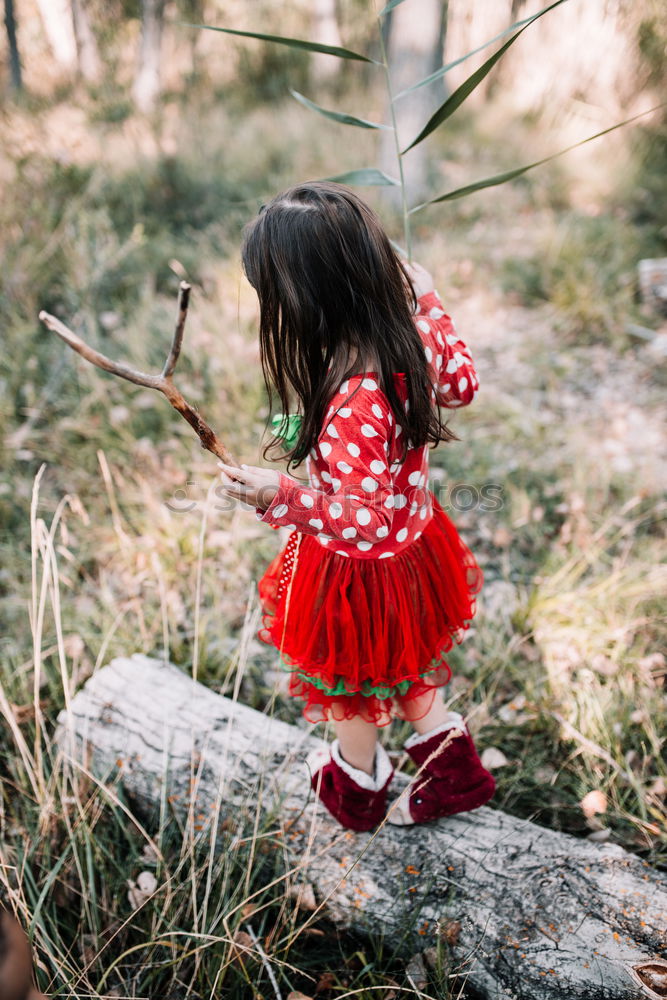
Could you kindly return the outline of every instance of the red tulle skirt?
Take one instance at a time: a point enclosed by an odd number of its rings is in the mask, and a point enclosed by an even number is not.
[[[452,675],[445,656],[469,626],[475,611],[475,596],[482,587],[483,573],[446,513],[432,496],[434,515],[418,539],[391,559],[358,559],[339,555],[321,546],[314,536],[293,532],[286,546],[273,561],[258,584],[264,623],[258,637],[278,647],[284,668],[290,672],[289,693],[305,701],[303,716],[312,722],[360,717],[384,726],[394,717],[414,720],[429,712],[436,689],[447,683]]]

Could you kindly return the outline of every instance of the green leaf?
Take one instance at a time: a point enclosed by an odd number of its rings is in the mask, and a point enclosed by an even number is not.
[[[666,102],[632,117],[569,146],[558,152],[531,163],[475,182],[419,204],[410,210],[410,215],[429,205],[457,199],[480,190],[505,183],[514,179],[537,167],[555,159],[574,149],[627,125],[644,116],[667,106]]]
[[[381,171],[375,168],[361,168],[341,174],[324,178],[324,180],[355,186],[400,186],[400,182]]]
[[[432,116],[418,136],[402,151],[402,155],[419,143],[451,116],[483,80],[510,47],[534,20],[568,0],[557,0],[529,20],[529,24],[523,27],[487,60],[450,95]]]
[[[405,0],[390,0],[385,6],[379,13],[378,17],[382,17],[388,14],[392,10],[403,2]]]
[[[394,95],[394,100],[398,100],[405,95],[431,83],[445,75],[448,71],[482,51],[490,45],[519,28],[525,26],[552,8],[553,4],[535,14],[514,23],[478,47],[449,63],[441,67],[427,77]]]
[[[377,63],[377,61],[361,54],[336,46],[330,46],[318,43],[292,38],[245,31],[208,25],[186,23],[182,22],[186,27],[217,31],[237,36],[257,39],[287,46],[293,48],[333,55],[343,59],[356,60],[371,63]]]
[[[391,126],[375,123],[344,113],[327,110],[316,104],[298,92],[290,90],[291,95],[301,104],[319,113],[325,117],[344,124],[355,126],[367,129],[391,129]]]

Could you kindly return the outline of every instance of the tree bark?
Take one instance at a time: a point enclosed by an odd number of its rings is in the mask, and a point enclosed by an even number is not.
[[[309,795],[303,757],[322,742],[306,730],[277,721],[209,690],[171,665],[136,653],[99,670],[72,700],[70,714],[60,713],[57,737],[66,757],[83,760],[104,780],[122,779],[126,792],[150,823],[166,795],[190,829],[207,832],[207,823],[248,811],[279,806],[283,820],[292,826],[286,844],[289,862],[300,866],[302,877],[313,885],[328,914],[340,927],[378,931],[406,944],[407,953],[432,945],[440,933],[449,940],[455,964],[476,996],[522,1000],[630,1000],[639,996],[631,975],[631,966],[651,962],[664,949],[667,932],[667,879],[618,846],[579,840],[488,808],[412,829],[385,826],[375,835],[345,833]],[[404,788],[408,778],[398,774],[393,785]]]
[[[386,46],[393,94],[397,94],[434,72],[442,63],[443,44],[446,22],[447,4],[441,0],[411,0],[398,6],[391,12]],[[441,82],[439,86],[431,84],[395,101],[394,110],[400,145],[403,149],[414,139],[442,99],[443,87]],[[403,157],[403,166],[409,204],[414,205],[429,195],[427,146],[423,142]],[[381,167],[387,174],[395,176],[397,171],[396,154],[393,133],[383,131],[381,142]],[[386,195],[397,206],[400,197],[396,189],[387,189]],[[391,121],[391,109],[387,107],[385,121]]]
[[[78,66],[80,74],[86,82],[93,83],[99,80],[102,66],[97,43],[91,24],[86,0],[71,0],[72,8],[72,14],[78,57]]]
[[[22,91],[22,77],[16,30],[16,22],[14,6],[14,0],[5,0],[5,23],[8,43],[10,70],[10,76],[12,88],[17,92]]]
[[[77,64],[77,51],[70,0],[37,0],[37,3],[49,44],[59,65],[68,70],[75,71]]]
[[[133,88],[133,96],[135,103],[140,111],[148,113],[154,110],[161,91],[161,54],[166,0],[142,0],[141,36],[138,69]]]

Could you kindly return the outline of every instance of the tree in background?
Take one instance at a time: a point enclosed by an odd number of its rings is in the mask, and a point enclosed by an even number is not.
[[[336,7],[336,0],[312,0],[312,40],[317,43],[332,46],[342,46],[342,41],[338,23]],[[337,61],[326,55],[319,53],[314,53],[311,58],[311,75],[314,83],[328,83],[338,75],[339,69]]]
[[[389,15],[386,45],[394,97],[417,81],[425,78],[441,66],[447,20],[448,0],[412,0],[398,5]],[[441,80],[437,86],[423,87],[394,102],[393,109],[398,136],[404,141],[418,133],[423,124],[444,97],[444,88]],[[429,194],[427,147],[419,145],[403,158],[403,167],[406,187],[412,202],[424,200]],[[392,175],[396,168],[396,150],[393,132],[383,132],[380,154],[381,169]],[[398,205],[401,195],[394,189],[387,189],[386,195]],[[385,111],[385,121],[391,121],[392,107],[389,98]]]
[[[14,91],[20,92],[22,88],[22,79],[20,58],[19,54],[16,30],[16,22],[14,6],[14,0],[5,0],[5,23],[8,42],[11,84]]]
[[[99,80],[102,66],[96,38],[92,28],[90,12],[88,6],[90,0],[36,0],[49,45],[57,62],[61,68],[71,74],[78,72],[86,82],[93,83]]]
[[[101,75],[101,62],[96,38],[91,25],[91,20],[88,5],[88,0],[71,0],[71,13],[76,43],[78,62],[78,69],[82,77],[86,82],[93,83],[98,81]]]
[[[48,42],[57,63],[62,69],[73,73],[77,66],[77,49],[70,0],[37,0],[37,4]]]
[[[146,114],[153,111],[161,91],[161,55],[165,10],[168,0],[141,0],[141,35],[137,73],[132,90],[133,99],[138,109]]]

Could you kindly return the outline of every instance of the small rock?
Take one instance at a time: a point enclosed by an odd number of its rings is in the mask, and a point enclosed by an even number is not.
[[[481,764],[488,770],[494,770],[508,765],[509,761],[503,752],[497,748],[493,747],[488,747],[481,753]]]
[[[601,814],[605,813],[607,809],[608,801],[606,794],[599,790],[592,790],[584,796],[579,803],[586,818],[590,818],[597,814]]]
[[[158,884],[154,874],[152,872],[142,871],[135,882],[131,880],[127,880],[128,888],[127,898],[133,910],[139,909],[155,891]]]
[[[307,882],[306,884],[299,884],[292,886],[289,892],[289,897],[295,900],[299,909],[306,911],[314,912],[317,908],[313,885]]]
[[[406,969],[406,976],[416,990],[423,990],[426,986],[428,982],[428,975],[423,957],[421,953],[416,953],[410,960]]]

